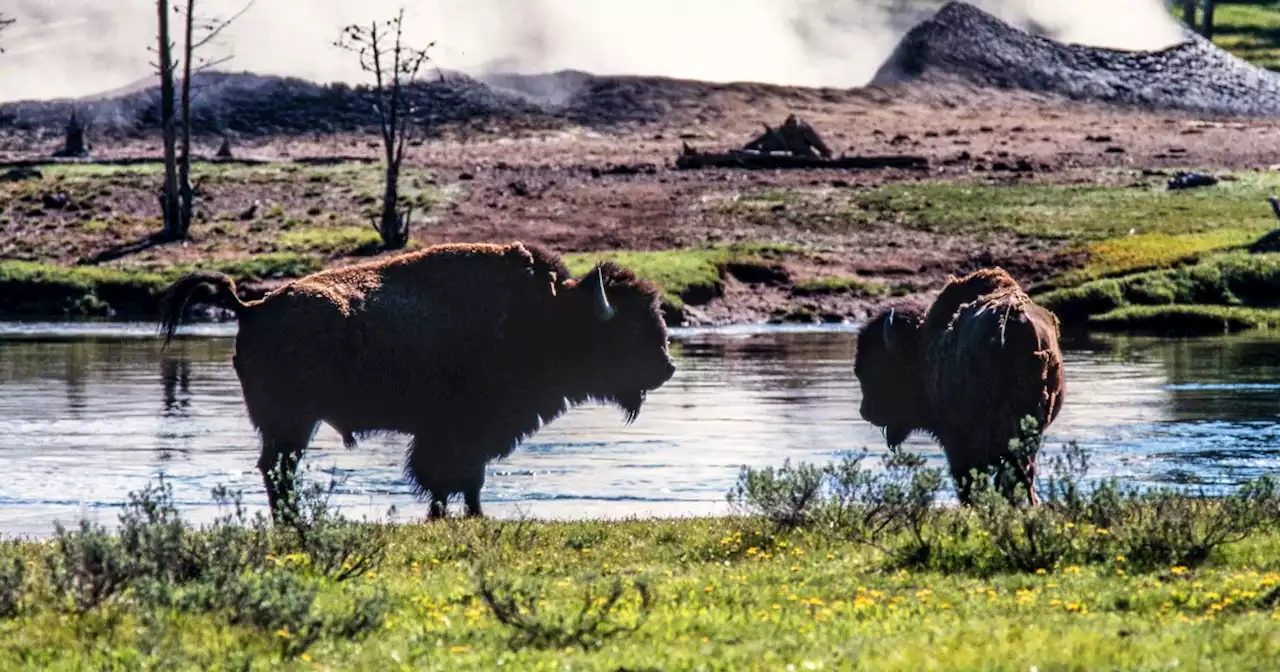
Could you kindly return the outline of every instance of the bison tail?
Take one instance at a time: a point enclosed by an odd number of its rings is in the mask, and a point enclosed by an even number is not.
[[[203,287],[212,287],[214,291],[212,299],[215,304],[233,311],[239,319],[248,306],[238,297],[234,280],[226,274],[213,272],[196,272],[182,277],[169,286],[161,300],[160,326],[165,335],[163,347],[167,347],[182,319],[186,306],[192,297]]]

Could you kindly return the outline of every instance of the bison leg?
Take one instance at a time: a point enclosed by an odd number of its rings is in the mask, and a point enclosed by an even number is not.
[[[485,479],[484,466],[482,463],[479,468],[478,473],[474,474],[470,482],[466,483],[463,488],[464,498],[468,516],[473,517],[483,517],[483,513],[481,507],[480,494]]]
[[[285,522],[296,518],[298,513],[295,495],[295,483],[297,467],[315,429],[317,423],[313,423],[308,427],[299,426],[288,430],[262,428],[262,447],[258,467],[262,474],[269,504],[274,519],[278,522]]]
[[[447,498],[449,493],[436,489],[431,490],[430,503],[428,517],[431,520],[445,518],[447,514]]]
[[[406,471],[415,482],[422,493],[430,496],[429,520],[446,516],[447,498],[454,493],[463,493],[468,516],[482,516],[480,494],[485,478],[486,452],[483,447],[483,442],[470,437],[437,437],[429,441],[419,436],[414,439],[408,455]]]

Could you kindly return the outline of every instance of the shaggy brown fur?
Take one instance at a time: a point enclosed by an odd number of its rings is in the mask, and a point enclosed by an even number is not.
[[[240,322],[234,360],[249,416],[263,437],[260,464],[272,510],[278,514],[292,490],[297,463],[320,421],[335,427],[350,447],[359,435],[387,430],[413,435],[405,472],[432,501],[431,516],[443,516],[448,495],[462,492],[470,515],[481,515],[479,496],[487,461],[509,455],[519,442],[573,405],[595,400],[619,405],[630,423],[638,414],[647,392],[662,386],[674,373],[656,287],[607,262],[576,281],[557,256],[537,246],[514,245],[444,245],[379,261],[322,272],[293,282],[258,301],[242,303],[229,276],[194,273],[175,282],[166,293],[162,321],[167,343],[181,320],[186,304],[201,286],[213,286],[216,300],[236,313]]]
[[[1007,465],[1009,440],[1019,438],[1022,419],[1029,415],[1037,421],[1040,435],[1053,422],[1063,405],[1065,386],[1058,340],[1059,326],[1056,316],[1033,302],[1002,268],[981,270],[963,278],[952,278],[923,318],[910,308],[887,311],[868,324],[859,336],[854,368],[863,390],[862,418],[883,428],[890,447],[898,446],[916,429],[931,433],[943,447],[962,502],[970,501],[971,471],[1012,466],[1015,478],[1024,485],[1033,504],[1038,500],[1034,491],[1035,459],[1032,455],[1028,463]]]

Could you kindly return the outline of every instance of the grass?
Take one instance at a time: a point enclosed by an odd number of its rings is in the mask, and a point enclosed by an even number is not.
[[[806,296],[832,294],[851,293],[868,296],[882,296],[887,295],[897,289],[881,283],[869,281],[860,278],[841,276],[823,276],[797,282],[793,285],[792,292],[797,295]]]
[[[0,261],[0,314],[23,316],[58,315],[101,316],[122,315],[151,317],[156,313],[159,297],[168,283],[193,270],[212,270],[229,274],[239,282],[300,277],[323,269],[322,263],[314,257],[290,253],[275,253],[195,265],[119,268],[84,266],[66,267],[19,261]]]
[[[1088,326],[1099,329],[1134,331],[1145,331],[1169,334],[1203,334],[1280,328],[1280,310],[1251,308],[1234,306],[1200,305],[1175,305],[1171,306],[1130,306],[1089,317]]]
[[[564,255],[563,259],[575,276],[580,276],[602,261],[612,261],[635,272],[640,277],[656,283],[661,289],[663,303],[678,310],[686,303],[701,303],[719,294],[723,285],[722,273],[729,264],[739,264],[767,266],[780,255],[793,250],[785,246],[760,244],[739,244],[737,245],[652,251],[625,251],[601,253],[574,253]]]
[[[971,234],[989,232],[1007,232],[1038,239],[1051,239],[1087,243],[1129,236],[1157,234],[1171,236],[1240,230],[1260,233],[1274,227],[1275,219],[1265,198],[1280,190],[1280,176],[1263,173],[1243,173],[1214,187],[1170,192],[1159,182],[1133,187],[1094,185],[1027,185],[985,186],[952,184],[888,185],[854,197],[853,205],[875,214],[895,216],[907,225],[939,232]]]
[[[1083,256],[1085,263],[1050,281],[1050,287],[1066,287],[1103,277],[1197,261],[1208,254],[1246,244],[1275,227],[1276,221],[1265,198],[1280,191],[1280,175],[1262,172],[1233,173],[1214,187],[1170,192],[1162,179],[1141,178],[1135,171],[1111,172],[1103,176],[1105,183],[1080,185],[1030,184],[1000,185],[946,183],[890,184],[866,191],[815,189],[778,193],[775,189],[744,193],[720,207],[738,212],[767,211],[781,203],[803,216],[807,226],[828,230],[855,229],[877,223],[890,223],[953,236],[1016,235],[1037,248],[1049,244]],[[1138,179],[1136,186],[1115,186]]]
[[[369,226],[360,227],[348,226],[337,228],[301,228],[283,232],[278,239],[278,247],[285,250],[299,252],[313,252],[331,255],[340,255],[364,248],[376,248],[381,242],[380,234]]]
[[[1214,43],[1238,56],[1259,66],[1275,70],[1280,68],[1280,2],[1262,1],[1264,2],[1219,2],[1216,7],[1214,23],[1215,27]]]
[[[1115,327],[1128,326],[1148,328],[1164,325],[1171,327],[1180,323],[1190,328],[1202,328],[1207,324],[1225,325],[1232,329],[1267,326],[1276,323],[1277,309],[1280,305],[1280,254],[1250,254],[1243,252],[1231,252],[1213,256],[1195,264],[1091,281],[1078,286],[1051,291],[1037,297],[1040,303],[1054,312],[1066,323]]]
[[[461,519],[394,526],[343,521],[326,508],[320,487],[303,490],[304,521],[294,528],[247,518],[235,497],[214,493],[228,507],[221,522],[197,531],[181,520],[164,485],[132,497],[115,535],[90,525],[57,532],[51,540],[0,543],[0,668],[62,669],[162,667],[166,669],[712,669],[1155,669],[1181,660],[1222,669],[1270,669],[1279,658],[1280,536],[1274,482],[1260,481],[1225,499],[1195,499],[1163,493],[1135,494],[1105,487],[1060,492],[1035,510],[1017,509],[989,497],[965,511],[937,506],[938,473],[908,460],[869,470],[854,458],[820,471],[810,466],[745,472],[733,498],[747,516],[709,519],[548,522]],[[829,475],[845,486],[844,499],[828,494],[804,499],[809,514],[783,523],[769,507],[797,500],[807,472]],[[901,552],[922,543],[934,550],[927,554]]]

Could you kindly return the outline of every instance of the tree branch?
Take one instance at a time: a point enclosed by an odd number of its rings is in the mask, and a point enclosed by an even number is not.
[[[12,18],[7,18],[2,14],[0,14],[0,32],[2,32],[17,20]],[[0,47],[0,54],[4,53],[4,49]]]
[[[250,0],[238,11],[225,20],[208,19],[200,28],[204,31],[204,35],[193,43],[189,49],[193,51],[198,50],[214,41],[221,33],[242,16],[254,5],[255,0]]]

